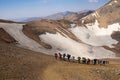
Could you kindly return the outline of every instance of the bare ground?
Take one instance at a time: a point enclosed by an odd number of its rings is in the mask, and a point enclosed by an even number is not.
[[[50,56],[45,55],[41,53],[38,53],[27,50],[20,48],[16,47],[12,44],[9,45],[5,43],[1,42],[0,43],[0,80],[42,80],[42,74],[45,69],[47,66],[48,65],[54,63],[54,58],[53,58]]]
[[[120,67],[119,58],[118,60],[116,59],[114,60],[110,59],[110,64],[105,66],[95,65],[90,65],[74,63],[66,61],[55,60],[52,56],[45,55],[41,53],[34,52],[29,50],[24,50],[26,49],[19,48],[12,44],[9,44],[9,45],[0,41],[0,80],[120,80]]]
[[[113,60],[111,61],[112,63],[110,64],[105,66],[95,65],[91,65],[79,64],[75,63],[63,62],[59,62],[59,61],[53,65],[49,66],[48,67],[44,72],[43,80],[120,80],[120,66],[119,62]]]

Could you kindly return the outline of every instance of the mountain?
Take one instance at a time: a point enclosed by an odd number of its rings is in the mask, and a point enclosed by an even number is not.
[[[111,1],[92,13],[84,17],[80,18],[70,21],[70,19],[66,20],[65,18],[58,20],[52,20],[46,19],[38,20],[27,22],[17,22],[6,20],[0,20],[0,80],[59,80],[113,80],[119,80],[120,78],[120,62],[119,64],[120,58],[120,15],[119,17],[120,9],[120,1],[118,0],[111,0]],[[108,60],[111,62],[110,63],[104,66],[96,65],[90,65],[74,63],[66,61],[59,60],[55,60],[52,55],[54,55],[54,53],[64,53],[69,54],[73,57],[74,55],[76,59],[78,56],[83,57],[90,58],[91,60],[95,59]],[[81,14],[81,11],[80,13],[77,14]],[[74,17],[73,15],[72,20]]]
[[[120,27],[119,22],[119,1],[114,0],[116,1],[111,1],[102,7],[92,13],[90,11],[86,11],[80,12],[77,14],[87,13],[91,13],[88,15],[84,17],[74,21],[74,19],[72,22],[68,20],[64,19],[58,20],[53,20],[45,19],[39,20],[23,23],[14,23],[6,22],[8,23],[2,22],[0,22],[1,35],[0,38],[1,40],[9,43],[13,43],[23,48],[29,49],[33,51],[40,52],[52,55],[56,52],[66,53],[70,53],[71,55],[78,56],[82,56],[90,58],[113,58],[117,55],[115,54],[119,55],[120,49],[120,44],[119,31]],[[71,13],[69,12],[67,12],[63,14],[65,16]],[[110,17],[112,17],[112,19],[107,19]],[[101,26],[104,24],[106,24],[106,26]],[[110,6],[111,4],[112,6],[112,7]]]
[[[40,20],[44,17],[33,17],[29,18],[26,18],[19,21],[26,22],[37,20]]]
[[[59,20],[64,18],[64,17],[74,13],[76,12],[65,11],[67,12],[62,12],[51,15],[44,18],[45,19],[46,19]]]
[[[79,11],[79,12],[65,11],[65,12],[59,12],[59,13],[56,13],[45,17],[32,17],[32,18],[25,19],[21,21],[24,21],[24,22],[34,21],[34,20],[49,19],[49,20],[60,20],[60,19],[65,19],[66,20],[72,21],[73,19],[76,20],[79,19],[93,12],[92,10],[83,10],[83,11]],[[74,18],[72,19],[72,18]],[[75,15],[75,16],[74,15]],[[73,17],[72,17],[73,16]]]
[[[25,19],[21,21],[27,22],[37,20],[45,19],[58,20],[65,18],[64,17],[74,13],[76,12],[66,11],[65,12],[61,12],[57,13],[44,17],[33,17],[26,19]]]
[[[100,22],[100,27],[106,27],[111,24],[116,23],[120,23],[120,18],[119,14],[120,12],[119,8],[120,8],[119,2],[120,2],[119,0],[111,0],[111,1],[107,3],[107,4],[100,8],[90,15],[87,16],[80,20],[85,20],[84,23],[84,24],[88,23],[92,23],[96,21],[94,20],[98,20],[99,24]]]
[[[90,14],[94,12],[93,10],[85,10],[77,12],[73,14],[71,14],[69,15],[64,17],[65,20],[68,20],[74,22],[72,21],[76,21]]]
[[[96,25],[102,29],[109,29],[107,30],[105,35],[108,35],[110,32],[111,34],[110,36],[117,41],[118,41],[118,43],[114,45],[113,43],[114,47],[115,46],[113,50],[114,51],[120,53],[120,35],[119,37],[120,33],[120,27],[119,29],[120,20],[120,15],[119,17],[120,13],[120,1],[118,0],[112,0],[105,5],[97,10],[93,13],[77,21],[77,24],[82,25],[88,24],[92,26],[93,25],[96,23],[97,20],[98,24]],[[113,27],[114,31],[112,31],[114,32],[110,31]],[[104,31],[103,34],[105,33]]]
[[[10,20],[6,20],[0,19],[0,22],[7,23],[15,23],[15,22]]]

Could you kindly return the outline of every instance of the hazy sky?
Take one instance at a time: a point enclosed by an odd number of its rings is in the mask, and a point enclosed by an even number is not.
[[[0,19],[5,19],[18,18],[31,17],[46,16],[54,13],[68,11],[80,11],[86,9],[94,10],[98,8],[108,2],[110,0],[0,0]]]

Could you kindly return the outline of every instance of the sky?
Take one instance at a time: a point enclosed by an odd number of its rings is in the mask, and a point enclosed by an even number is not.
[[[87,9],[91,10],[95,10],[107,3],[110,0],[0,0],[0,19],[15,19],[20,18],[35,17],[42,17],[50,15],[55,13],[67,11],[74,11],[74,12],[83,10]]]

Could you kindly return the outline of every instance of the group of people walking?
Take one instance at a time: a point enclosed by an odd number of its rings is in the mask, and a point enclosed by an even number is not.
[[[92,59],[92,60],[88,58],[82,57],[77,57],[77,58],[76,60],[75,56],[71,56],[70,54],[63,53],[65,54],[58,53],[56,53],[54,54],[56,61],[57,59],[71,62],[75,62],[85,64],[91,64],[96,65],[97,64],[102,65],[109,64],[109,61],[105,60],[97,59]]]

